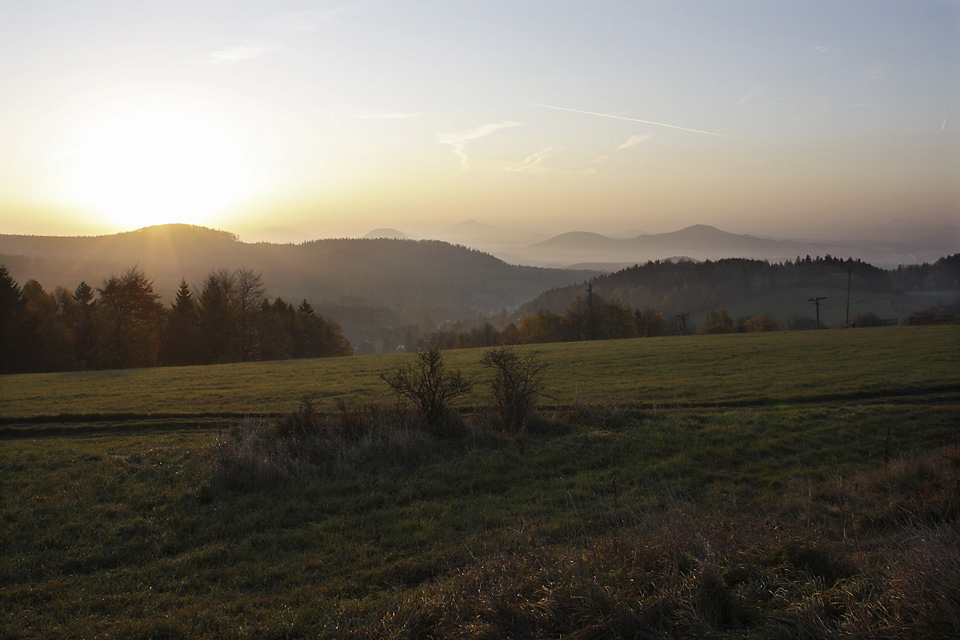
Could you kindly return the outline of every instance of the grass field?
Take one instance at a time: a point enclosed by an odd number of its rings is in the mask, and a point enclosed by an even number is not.
[[[784,332],[536,345],[551,366],[547,371],[547,387],[560,402],[609,402],[648,405],[768,403],[806,401],[870,394],[897,394],[956,388],[960,383],[960,327],[945,327],[895,327],[854,331]],[[390,401],[386,387],[377,375],[413,355],[399,354],[328,359],[131,370],[3,376],[0,380],[0,419],[9,422],[22,418],[111,415],[226,415],[288,411],[305,395],[314,396],[319,404],[329,406],[339,397],[359,401]],[[447,363],[480,380],[480,349],[445,352]],[[462,404],[479,405],[486,403],[479,390]]]
[[[174,369],[2,377],[0,446],[0,638],[561,638],[814,638],[823,637],[946,638],[960,631],[960,334],[957,326],[696,337],[544,346],[543,358],[551,363],[546,387],[561,406],[543,411],[535,429],[516,442],[496,436],[447,441],[425,438],[417,455],[378,453],[328,473],[309,473],[238,489],[216,483],[224,426],[238,424],[240,414],[291,411],[305,393],[330,410],[334,399],[392,402],[377,375],[408,355]],[[445,353],[448,363],[480,377],[477,350]],[[463,403],[480,413],[485,402],[479,390]]]

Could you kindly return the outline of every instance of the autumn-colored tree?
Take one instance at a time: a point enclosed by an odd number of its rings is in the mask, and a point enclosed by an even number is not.
[[[521,340],[521,334],[516,324],[511,322],[499,333],[499,344],[509,346],[520,344]]]
[[[781,330],[779,324],[770,313],[765,313],[764,315],[758,318],[750,318],[743,323],[747,332],[777,331]]]
[[[560,341],[579,341],[593,339],[596,335],[596,320],[594,312],[582,297],[577,297],[560,318]]]
[[[635,312],[636,323],[638,334],[642,337],[660,337],[674,334],[668,326],[663,313],[647,310],[642,312],[638,311]]]
[[[560,315],[544,310],[540,310],[536,314],[524,317],[519,325],[520,340],[522,344],[559,342],[561,337]]]
[[[727,312],[723,309],[712,309],[709,313],[706,323],[700,328],[700,334],[711,334],[732,333],[734,330],[734,324]]]
[[[164,318],[164,309],[153,289],[152,282],[135,266],[122,275],[109,277],[98,290],[100,295],[95,315],[96,337],[96,360],[98,365],[104,368],[122,368],[156,366],[159,361],[160,340]]]
[[[75,364],[72,334],[59,311],[56,295],[46,292],[37,280],[29,280],[22,286],[21,295],[29,322],[36,330],[37,342],[31,358],[34,371],[63,371],[75,369]]]
[[[629,308],[616,301],[601,302],[598,312],[595,316],[595,338],[600,339],[621,339],[637,337],[639,335],[633,313]]]

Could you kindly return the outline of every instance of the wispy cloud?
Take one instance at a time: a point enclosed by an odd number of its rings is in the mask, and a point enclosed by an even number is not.
[[[506,169],[506,171],[513,172],[551,172],[551,170],[544,167],[539,167],[540,163],[558,149],[550,147],[530,155],[522,161]]]
[[[618,150],[625,150],[640,144],[648,140],[652,137],[652,134],[643,134],[641,135],[634,135],[630,137],[627,141],[617,147]]]
[[[738,99],[736,105],[741,106],[746,105],[753,97],[761,91],[762,87],[758,86],[748,92]]]
[[[256,26],[257,35],[251,38],[249,43],[227,47],[210,53],[199,63],[215,65],[232,65],[244,63],[261,57],[283,46],[293,32],[315,32],[324,24],[353,11],[351,5],[345,4],[321,10],[293,12],[277,15],[260,22]]]
[[[503,129],[520,126],[524,123],[509,121],[506,122],[487,124],[481,126],[471,131],[442,135],[438,135],[437,143],[449,145],[453,148],[453,153],[460,158],[463,169],[469,169],[469,158],[464,150],[467,142],[484,137]]]
[[[405,119],[416,118],[425,115],[425,112],[403,113],[385,113],[373,114],[359,115],[358,119]]]
[[[833,46],[825,45],[817,45],[813,48],[815,52],[821,55],[832,57],[838,56],[841,50]]]
[[[725,138],[735,138],[734,136],[713,132],[646,120],[641,119],[589,111],[557,106],[534,103],[527,103],[533,106],[557,110],[609,118],[642,123],[684,131]]]
[[[624,151],[645,142],[651,138],[653,134],[639,134],[631,136],[628,140],[617,146],[614,152]],[[605,162],[611,158],[613,154],[608,154],[595,157],[590,162],[595,165],[599,165]],[[590,171],[594,171],[592,168]]]
[[[229,65],[238,64],[262,57],[273,51],[274,47],[270,45],[262,44],[247,44],[229,47],[216,51],[210,53],[207,58],[201,61],[202,64],[223,65]]]

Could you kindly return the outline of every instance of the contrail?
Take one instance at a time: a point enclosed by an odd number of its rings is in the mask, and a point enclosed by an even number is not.
[[[330,118],[336,126],[337,128],[341,128],[340,124],[337,121],[334,117],[332,113],[328,113],[328,114]]]
[[[726,138],[730,138],[735,139],[735,136],[683,127],[674,125],[627,117],[562,107],[535,103],[526,103],[532,106],[536,106],[546,108],[590,115],[643,123],[653,125],[691,132]]]

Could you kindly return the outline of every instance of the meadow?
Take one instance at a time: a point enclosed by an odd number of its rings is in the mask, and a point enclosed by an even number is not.
[[[960,350],[960,333],[956,326],[939,327],[894,327],[861,331],[777,332],[534,345],[521,348],[538,350],[551,365],[547,372],[546,386],[561,405],[578,402],[648,405],[727,405],[807,401],[875,394],[928,393],[940,388],[954,388],[960,380],[957,361]],[[377,375],[412,357],[409,353],[371,356],[200,366],[3,376],[0,398],[0,421],[9,422],[104,416],[240,416],[251,413],[275,413],[290,410],[303,396],[312,396],[319,405],[331,406],[338,398],[358,402],[391,401],[387,389]],[[480,380],[483,376],[479,363],[482,350],[445,351],[447,365]],[[460,402],[465,407],[485,404],[481,387]]]
[[[252,420],[268,424],[310,395],[319,409],[336,415],[335,402],[394,404],[378,374],[413,356],[401,354],[292,362],[0,377],[0,638],[124,637],[129,638],[605,638],[813,638],[822,637],[943,638],[960,633],[960,328],[950,326],[648,339],[541,346],[550,397],[525,435],[513,439],[488,428],[482,383],[460,405],[473,425],[466,437],[443,440],[417,434],[416,451],[372,449],[328,471],[307,472],[244,484],[222,483],[224,442]],[[480,350],[444,352],[447,364],[481,380]],[[377,445],[361,438],[357,448]]]

